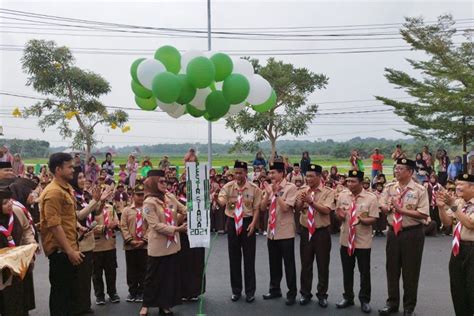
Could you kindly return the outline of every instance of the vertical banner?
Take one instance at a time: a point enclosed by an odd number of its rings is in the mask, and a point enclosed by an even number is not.
[[[209,173],[208,166],[205,162],[201,164],[193,162],[188,162],[185,167],[186,171],[187,207],[187,213],[188,235],[191,248],[202,247],[210,248],[210,232],[211,228],[210,221],[210,210]]]

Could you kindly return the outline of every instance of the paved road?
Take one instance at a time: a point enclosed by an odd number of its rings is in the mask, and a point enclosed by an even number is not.
[[[264,301],[260,295],[267,293],[269,278],[268,256],[265,236],[257,236],[257,256],[256,261],[257,283],[256,301],[252,304],[248,304],[244,300],[234,303],[230,301],[230,286],[226,236],[218,236],[209,261],[207,284],[207,291],[205,297],[204,310],[207,315],[239,315],[266,315],[279,316],[316,314],[321,315],[343,315],[362,314],[358,301],[355,306],[345,310],[337,310],[335,304],[341,297],[343,291],[342,272],[338,249],[338,235],[333,235],[332,242],[329,295],[330,306],[326,309],[321,309],[314,299],[310,305],[302,306],[296,305],[288,307],[284,303],[284,299]],[[454,315],[450,296],[449,287],[448,263],[450,250],[451,237],[427,237],[425,244],[418,295],[417,315],[438,315],[443,316]],[[371,304],[374,310],[371,315],[376,315],[376,309],[384,305],[387,293],[385,271],[385,238],[374,238],[372,254],[372,300]],[[136,303],[128,303],[124,301],[127,294],[127,289],[125,277],[125,264],[124,251],[118,250],[118,269],[117,286],[122,302],[118,304],[108,304],[104,306],[93,306],[96,315],[137,315],[140,305]],[[48,278],[48,259],[42,256],[37,259],[35,270],[35,289],[37,310],[31,311],[30,315],[44,316],[48,314],[49,283]],[[198,303],[185,303],[174,308],[175,315],[195,315],[198,311]],[[297,274],[300,270],[299,249],[299,238],[297,238],[295,248],[297,252]],[[359,288],[358,275],[356,271],[355,290],[356,296]],[[282,290],[286,293],[286,284],[283,279]],[[158,315],[158,310],[153,309],[151,315]],[[117,243],[122,243],[120,237]]]

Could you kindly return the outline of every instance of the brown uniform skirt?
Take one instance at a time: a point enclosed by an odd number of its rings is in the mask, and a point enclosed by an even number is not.
[[[168,309],[174,306],[181,304],[181,283],[179,263],[179,253],[168,255],[169,256],[154,257],[148,256],[147,267],[144,283],[144,288],[143,307],[158,307],[164,309]]]

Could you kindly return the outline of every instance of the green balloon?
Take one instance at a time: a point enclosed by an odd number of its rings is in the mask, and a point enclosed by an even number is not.
[[[183,105],[189,103],[194,98],[196,94],[196,90],[191,84],[188,80],[186,75],[182,74],[179,74],[178,77],[180,81],[182,86],[179,98],[177,100],[178,103]]]
[[[221,53],[216,53],[209,59],[213,62],[216,72],[215,77],[215,81],[222,81],[233,72],[233,64],[232,60],[227,54]]]
[[[205,104],[206,110],[211,118],[220,118],[225,115],[228,111],[230,107],[230,104],[224,96],[223,92],[219,91],[213,91],[207,96]]]
[[[141,98],[150,98],[152,95],[152,91],[147,89],[137,82],[133,80],[132,79],[131,86],[132,90],[136,96],[140,97]]]
[[[232,104],[238,104],[244,101],[248,97],[250,90],[250,85],[248,79],[244,76],[240,74],[232,74],[226,78],[223,83],[223,87],[222,91],[226,99]]]
[[[186,104],[186,112],[192,116],[196,118],[203,116],[206,112],[207,111],[202,111],[198,109],[197,109],[191,105],[190,104]]]
[[[167,45],[168,46],[163,46],[158,49],[155,53],[154,58],[157,60],[161,61],[165,66],[166,67],[167,71],[174,73],[174,74],[178,74],[181,68],[181,55],[179,52],[175,47]]]
[[[152,91],[154,96],[159,100],[164,103],[173,103],[179,98],[182,86],[180,80],[177,75],[170,72],[164,72],[155,76],[152,82]]]
[[[193,59],[188,63],[186,71],[187,77],[191,84],[196,88],[201,89],[209,86],[215,77],[215,70],[214,65],[207,57],[200,56]]]
[[[134,61],[131,66],[130,71],[132,77],[135,82],[139,82],[137,75],[137,69],[139,65],[145,58],[141,58]]]
[[[205,119],[211,122],[215,122],[215,121],[219,120],[219,118],[215,118],[209,115],[210,114],[206,112],[203,116]]]
[[[156,109],[157,105],[156,99],[154,97],[148,98],[141,98],[137,96],[135,96],[135,101],[138,106],[142,109],[148,111],[152,111]]]
[[[272,92],[271,95],[269,99],[263,103],[258,105],[252,105],[252,108],[257,112],[261,113],[266,112],[273,108],[275,105],[277,101],[277,97],[275,92],[272,88]]]

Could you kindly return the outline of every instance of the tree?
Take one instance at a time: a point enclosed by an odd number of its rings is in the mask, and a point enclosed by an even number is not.
[[[111,128],[122,127],[128,120],[128,114],[121,110],[109,112],[104,104],[99,101],[99,97],[110,92],[110,84],[98,74],[78,68],[74,64],[75,60],[70,51],[67,47],[58,47],[54,41],[31,40],[26,44],[22,61],[22,69],[29,75],[27,85],[32,85],[36,91],[47,96],[45,100],[25,109],[23,117],[35,116],[40,118],[38,125],[44,131],[47,127],[58,126],[60,135],[65,138],[73,137],[72,148],[84,150],[89,158],[92,148],[97,142],[94,134],[96,126],[100,124],[108,124]],[[80,128],[74,129],[71,125],[72,118],[76,121]]]
[[[272,158],[276,150],[276,142],[279,138],[288,134],[296,136],[302,135],[307,133],[308,125],[314,118],[317,112],[317,104],[312,104],[306,105],[307,97],[317,89],[325,88],[328,82],[328,78],[322,74],[316,74],[305,68],[297,68],[290,64],[270,58],[265,66],[261,66],[258,60],[252,59],[255,71],[269,81],[276,93],[277,97],[277,102],[274,108],[268,112],[262,113],[258,113],[245,109],[240,112],[236,115],[227,119],[226,126],[240,134],[246,134],[253,133],[255,143],[267,139],[271,142]]]
[[[390,68],[385,68],[387,80],[418,100],[411,102],[400,102],[392,99],[379,96],[376,98],[395,108],[395,113],[415,127],[400,132],[423,139],[436,138],[449,141],[455,144],[462,144],[464,155],[463,159],[465,171],[467,166],[467,144],[474,138],[474,46],[472,40],[472,34],[467,31],[462,35],[468,40],[460,44],[455,44],[453,40],[454,36],[460,35],[458,30],[454,27],[455,23],[450,15],[443,15],[438,18],[438,22],[434,25],[425,25],[422,18],[406,18],[406,22],[400,32],[407,43],[415,50],[423,51],[429,56],[428,60],[420,61],[411,59],[407,59],[412,68],[421,74],[422,79],[418,79],[408,73]]]

